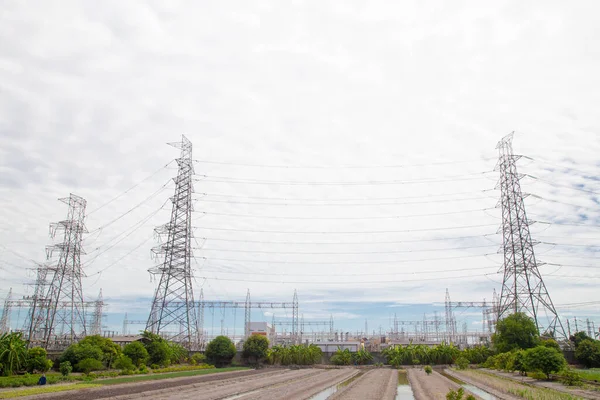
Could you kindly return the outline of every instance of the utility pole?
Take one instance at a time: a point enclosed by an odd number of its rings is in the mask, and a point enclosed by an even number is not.
[[[537,261],[534,252],[534,245],[538,243],[532,240],[529,227],[532,222],[527,217],[524,201],[525,196],[521,190],[520,180],[523,176],[518,173],[516,163],[520,157],[513,154],[512,143],[513,133],[501,140],[496,147],[499,151],[499,160],[496,168],[500,173],[500,179],[498,185],[501,191],[501,198],[499,204],[502,210],[502,225],[504,264],[504,275],[498,317],[502,318],[514,313],[523,312],[534,319],[539,333],[561,340],[567,340],[566,335],[538,268],[542,264]]]
[[[194,170],[192,156],[192,144],[183,134],[181,142],[168,144],[181,150],[180,157],[176,160],[178,165],[178,173],[174,181],[176,185],[174,195],[171,199],[172,203],[171,221],[155,229],[158,234],[166,236],[166,240],[152,250],[155,255],[163,255],[164,259],[161,264],[148,270],[151,274],[161,276],[152,303],[151,312],[146,325],[146,330],[163,336],[191,350],[198,348],[197,319],[193,293],[192,282],[193,275],[191,266],[192,250],[191,246],[192,234],[191,218],[193,209],[192,200]]]

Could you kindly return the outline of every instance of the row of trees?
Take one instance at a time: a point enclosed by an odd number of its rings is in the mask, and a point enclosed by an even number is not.
[[[27,344],[22,338],[22,334],[17,332],[5,333],[0,336],[0,371],[5,377],[22,371],[26,371],[31,373],[36,372],[46,372],[53,366],[53,362],[47,358],[47,352],[43,348],[35,347],[28,350]]]
[[[488,347],[482,346],[477,346],[463,350],[461,350],[452,344],[443,343],[432,347],[420,344],[411,344],[401,346],[395,346],[384,349],[382,353],[386,357],[387,363],[393,366],[425,364],[437,365],[454,364],[458,358],[465,358],[469,363],[478,364],[484,362],[488,357],[492,355],[492,351]]]

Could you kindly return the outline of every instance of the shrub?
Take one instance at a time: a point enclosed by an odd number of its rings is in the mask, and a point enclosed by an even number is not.
[[[194,353],[190,359],[190,363],[194,364],[193,365],[197,364],[201,364],[205,362],[206,358],[206,357],[204,354],[200,353]]]
[[[73,368],[70,362],[69,361],[65,361],[61,363],[60,363],[59,367],[60,373],[63,375],[61,376],[67,377],[73,370]]]
[[[135,342],[130,343],[125,346],[123,350],[123,354],[130,358],[134,365],[138,367],[145,365],[149,358],[149,354],[143,344],[138,341],[133,341]]]
[[[25,363],[26,369],[29,373],[33,373],[35,371],[41,372],[45,372],[52,368],[53,362],[47,359],[47,354],[46,350],[40,347],[35,347],[30,349],[27,353],[26,361]]]
[[[431,366],[428,365],[424,367],[424,370],[427,375],[430,375],[433,371]]]
[[[551,374],[562,370],[567,364],[563,354],[556,350],[556,349],[543,346],[537,346],[537,347],[527,350],[525,354],[525,363],[528,370],[535,371],[540,371],[547,375],[548,380]]]
[[[92,371],[102,370],[104,366],[102,362],[98,360],[92,358],[88,358],[81,361],[75,366],[78,371],[82,372],[87,375],[88,374]]]
[[[559,379],[564,385],[571,386],[578,386],[582,384],[582,379],[580,375],[576,372],[569,368],[565,368],[559,375]]]
[[[143,366],[139,368],[140,375],[141,374],[148,374],[150,372],[146,366],[145,365],[141,365]]]
[[[352,363],[352,354],[348,348],[344,349],[338,348],[338,349],[330,359],[331,362],[335,365],[351,365]]]
[[[353,354],[352,358],[354,362],[358,365],[364,365],[369,363],[373,360],[373,356],[370,352],[363,348],[362,348],[357,351],[357,352]]]
[[[134,370],[135,366],[131,358],[127,356],[122,354],[117,359],[114,364],[115,368],[122,370]]]
[[[584,339],[579,341],[575,353],[575,358],[580,362],[587,368],[600,367],[600,342],[592,339]]]
[[[167,341],[158,335],[146,331],[142,335],[146,340],[143,344],[147,351],[149,355],[149,363],[164,366],[169,366],[171,363],[172,353],[172,349]]]
[[[464,370],[468,368],[469,366],[469,361],[467,358],[460,356],[455,362],[457,366],[460,370]]]
[[[249,360],[254,360],[257,365],[261,361],[259,360],[266,358],[269,345],[269,341],[265,336],[257,335],[252,335],[244,342],[243,347],[243,357]]]
[[[464,395],[464,390],[461,386],[457,391],[451,390],[447,393],[446,398],[448,400],[462,400]],[[477,400],[474,396],[469,394],[465,399],[466,400]]]
[[[0,363],[2,366],[2,371],[3,375],[8,376],[21,370],[21,368],[25,365],[27,353],[27,346],[25,342],[22,338],[22,334],[13,332],[14,333],[5,333],[0,336]]]
[[[236,349],[234,345],[228,337],[224,336],[218,336],[210,342],[207,346],[205,353],[206,357],[214,363],[218,367],[222,367],[230,363],[236,353]]]

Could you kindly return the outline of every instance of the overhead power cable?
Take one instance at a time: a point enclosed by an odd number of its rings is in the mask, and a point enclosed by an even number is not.
[[[491,227],[498,226],[495,224],[483,224],[481,225],[472,225],[451,227],[418,229],[398,230],[370,231],[345,231],[340,232],[324,231],[287,231],[265,230],[242,229],[232,228],[223,228],[204,226],[195,227],[194,229],[202,229],[222,231],[253,232],[256,233],[270,233],[293,234],[331,234],[335,235],[350,234],[367,234],[390,233],[411,233],[416,232],[439,231],[459,229],[466,229],[484,227]]]
[[[467,255],[463,256],[445,257],[434,258],[414,259],[407,260],[365,261],[331,262],[313,262],[309,261],[305,262],[299,261],[279,261],[263,260],[241,259],[220,258],[210,257],[201,257],[202,259],[209,260],[236,262],[252,263],[275,264],[289,264],[312,265],[342,265],[355,264],[359,265],[366,264],[392,264],[416,262],[422,262],[442,260],[459,259],[482,257],[485,257],[493,255],[497,255],[497,253],[486,253],[488,254]]]
[[[210,160],[192,160],[197,163],[220,165],[240,166],[245,167],[270,168],[293,169],[367,169],[390,168],[404,168],[430,166],[441,165],[446,165],[461,164],[484,161],[494,160],[497,157],[485,157],[479,159],[455,161],[450,161],[430,163],[385,165],[330,165],[280,165],[253,163],[241,163]]]
[[[92,214],[110,204],[129,192],[156,175],[164,169],[166,169],[174,160],[171,161],[148,176],[139,181],[131,187],[105,203],[93,210],[87,213],[87,217]]]
[[[349,273],[345,271],[341,274],[340,273],[334,274],[321,274],[323,273],[316,274],[294,273],[260,272],[250,271],[252,272],[229,271],[218,269],[203,268],[202,271],[211,272],[215,272],[229,274],[251,275],[274,276],[301,276],[324,277],[356,276],[379,276],[402,275],[419,275],[437,273],[472,271],[496,269],[498,267],[478,267],[474,268],[468,268],[452,269],[428,271],[404,272],[388,272],[384,273],[380,272],[356,273]]]
[[[292,186],[296,185],[325,186],[369,186],[373,185],[414,184],[441,182],[456,181],[475,180],[485,178],[485,174],[494,172],[492,171],[486,171],[477,173],[448,176],[437,179],[405,180],[371,181],[346,181],[327,182],[311,181],[281,181],[269,180],[249,179],[219,176],[201,175],[204,179],[196,179],[196,181],[205,182],[217,182],[235,184],[261,184],[284,185],[288,185]]]
[[[223,281],[246,282],[259,283],[294,284],[325,285],[354,285],[377,284],[384,284],[427,281],[439,281],[440,277],[430,278],[393,280],[373,281],[363,281],[365,280],[351,282],[343,281],[323,280],[301,281],[260,280],[235,279],[212,277],[203,276],[202,279]],[[460,279],[482,277],[490,275],[496,275],[496,273],[487,273],[489,274],[475,275],[468,275],[444,277],[443,280],[454,279]]]
[[[527,174],[526,176],[530,177],[538,181],[540,181],[554,187],[558,187],[570,189],[587,193],[598,195],[600,195],[600,192],[595,191],[577,187],[565,185],[560,184],[553,181],[551,181],[541,178],[530,175]]]
[[[481,246],[472,246],[448,248],[428,249],[406,250],[382,251],[370,251],[356,252],[352,251],[340,252],[302,252],[286,251],[254,250],[230,249],[197,248],[193,248],[208,251],[236,252],[243,253],[277,254],[312,255],[342,255],[347,254],[351,255],[366,254],[390,254],[411,253],[430,252],[445,251],[462,250],[480,248],[486,248],[497,247],[497,245],[485,245]]]
[[[200,212],[204,215],[250,218],[275,219],[292,220],[369,220],[392,219],[424,217],[432,216],[451,215],[487,211],[488,210],[493,210],[494,208],[477,209],[436,213],[404,215],[380,216],[358,217],[306,217],[284,216],[263,215],[245,214],[230,213],[210,212]]]
[[[413,243],[439,241],[448,241],[479,238],[490,236],[499,236],[495,233],[487,233],[489,234],[452,237],[448,237],[424,239],[404,240],[376,241],[346,242],[337,242],[293,241],[278,241],[256,240],[233,239],[229,238],[223,238],[203,237],[202,239],[206,241],[219,241],[241,243],[279,244],[286,245],[369,245]]]

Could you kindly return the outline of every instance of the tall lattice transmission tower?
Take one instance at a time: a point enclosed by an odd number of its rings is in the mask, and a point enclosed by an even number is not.
[[[516,161],[521,157],[513,154],[512,144],[513,132],[500,141],[496,147],[499,151],[499,161],[496,169],[500,171],[500,179],[498,186],[501,191],[501,198],[499,204],[502,210],[502,225],[504,264],[504,276],[498,312],[499,319],[513,313],[522,312],[533,318],[541,335],[548,335],[558,339],[567,339],[566,335],[538,268],[542,264],[535,259],[534,246],[537,242],[532,240],[529,227],[532,222],[527,217],[524,202],[525,195],[521,191],[520,179],[523,177],[517,171]]]
[[[177,342],[190,349],[197,347],[199,342],[197,318],[192,287],[192,281],[193,275],[191,266],[192,252],[191,244],[192,236],[191,218],[193,209],[192,199],[193,187],[193,176],[192,143],[183,135],[181,142],[168,144],[181,150],[181,156],[177,159],[178,167],[178,173],[174,181],[176,186],[174,195],[171,199],[173,203],[171,221],[155,229],[156,233],[160,235],[166,236],[166,240],[153,249],[154,255],[165,255],[161,264],[148,270],[152,274],[161,276],[152,303],[151,310],[145,330],[167,337],[171,340]]]
[[[61,243],[47,246],[46,250],[49,261],[55,252],[60,252],[56,264],[51,264],[48,268],[48,272],[53,275],[49,281],[47,297],[48,305],[42,309],[46,312],[43,342],[46,348],[54,341],[58,344],[67,345],[79,338],[86,335],[85,313],[81,279],[84,274],[81,265],[82,244],[83,234],[87,232],[84,224],[86,204],[86,200],[81,197],[72,194],[67,198],[58,199],[68,205],[68,212],[67,219],[50,225],[50,236],[54,237],[63,231],[63,239]]]
[[[102,290],[101,288],[99,294],[94,306],[94,311],[91,317],[89,333],[92,335],[101,335],[102,333],[103,310],[104,304]]]
[[[12,311],[12,302],[11,304],[12,296],[12,288],[10,288],[5,301],[3,310],[2,314],[0,318],[0,334],[5,333],[10,333],[10,319]]]

